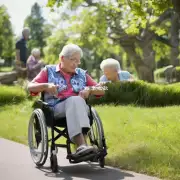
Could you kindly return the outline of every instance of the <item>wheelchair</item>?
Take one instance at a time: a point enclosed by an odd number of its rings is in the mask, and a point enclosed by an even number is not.
[[[107,149],[102,122],[98,114],[94,108],[86,101],[89,108],[90,129],[84,131],[86,134],[87,139],[88,137],[88,141],[94,148],[95,146],[96,151],[90,153],[85,156],[74,157],[72,152],[72,148],[73,142],[69,139],[66,121],[66,117],[57,119],[54,115],[53,111],[45,101],[44,103],[44,93],[41,93],[41,98],[35,101],[33,105],[33,111],[30,118],[28,128],[28,143],[32,160],[36,165],[38,167],[42,167],[46,162],[48,155],[50,145],[50,167],[53,173],[58,172],[58,161],[57,159],[58,147],[66,148],[67,152],[66,160],[67,158],[72,165],[72,163],[91,162],[95,162],[99,163],[100,167],[104,169],[105,163],[105,157],[107,154]],[[63,137],[66,139],[66,143],[55,143],[59,138]],[[51,133],[51,139],[48,138]],[[50,131],[48,134],[48,129]],[[55,137],[55,132],[57,134]],[[41,142],[41,147],[40,145]]]

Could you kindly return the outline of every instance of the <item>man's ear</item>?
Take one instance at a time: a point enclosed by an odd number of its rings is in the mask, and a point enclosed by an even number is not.
[[[64,62],[64,56],[62,56],[59,58],[60,62]]]

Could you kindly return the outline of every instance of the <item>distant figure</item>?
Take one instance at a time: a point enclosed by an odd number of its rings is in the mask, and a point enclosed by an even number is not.
[[[24,67],[24,68],[26,67],[27,55],[27,43],[26,45],[28,38],[29,40],[29,35],[30,33],[29,28],[24,28],[22,32],[22,36],[21,39],[16,42],[16,64],[20,66],[20,67]]]
[[[125,81],[134,81],[134,79],[132,75],[127,71],[122,71],[120,67],[120,63],[117,60],[110,58],[103,60],[100,65],[101,70],[102,70],[104,75],[100,77],[100,83],[110,82]]]
[[[22,36],[16,43],[16,57],[15,68],[18,73],[18,76],[24,78],[26,77],[26,69],[27,53],[27,45],[26,43],[29,38],[29,36],[30,32],[28,28],[24,28],[22,32]]]
[[[38,74],[44,66],[45,65],[41,59],[40,58],[40,54],[41,54],[39,49],[34,48],[31,53],[31,54],[28,59],[27,62],[26,66],[27,70],[27,75],[28,81],[32,81]]]

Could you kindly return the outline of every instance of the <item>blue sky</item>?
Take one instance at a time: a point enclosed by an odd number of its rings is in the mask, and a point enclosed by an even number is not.
[[[10,14],[11,19],[10,19],[12,23],[14,32],[17,36],[20,36],[23,27],[24,19],[30,14],[32,5],[36,2],[42,7],[43,12],[43,16],[49,21],[54,17],[54,14],[52,13],[50,13],[49,8],[45,7],[47,0],[0,0],[0,5],[5,5],[7,8],[9,16]]]

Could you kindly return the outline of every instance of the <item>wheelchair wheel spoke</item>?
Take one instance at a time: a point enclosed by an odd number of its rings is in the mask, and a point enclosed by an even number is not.
[[[30,149],[31,156],[35,164],[39,166],[42,166],[45,162],[47,158],[48,152],[48,140],[47,127],[45,123],[44,115],[41,109],[38,109],[34,110],[29,122],[28,133],[28,138]]]

